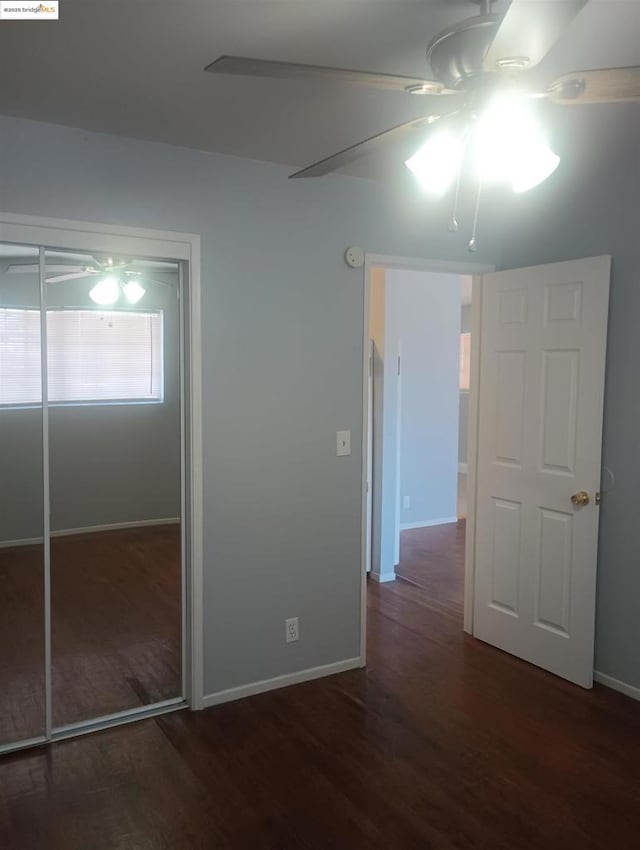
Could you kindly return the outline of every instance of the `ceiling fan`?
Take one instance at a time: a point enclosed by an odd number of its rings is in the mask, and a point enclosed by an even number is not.
[[[470,0],[480,6],[479,14],[461,21],[436,36],[427,47],[427,57],[434,79],[427,79],[223,55],[204,68],[208,73],[340,82],[394,91],[415,96],[437,96],[443,108],[386,130],[297,171],[291,178],[318,177],[331,172],[387,144],[418,131],[429,138],[434,129],[444,128],[454,135],[464,135],[496,95],[518,91],[521,98],[545,99],[561,105],[584,105],[640,99],[640,67],[613,68],[570,72],[556,79],[543,91],[533,90],[527,73],[541,62],[588,0],[512,0],[504,15],[492,14],[492,0]],[[547,157],[547,168],[553,162]],[[545,163],[538,162],[540,171]]]
[[[97,277],[96,284],[89,293],[93,301],[101,306],[115,303],[122,293],[129,304],[136,304],[146,292],[141,282],[151,282],[167,288],[168,283],[151,278],[143,271],[131,267],[137,262],[129,258],[104,255],[92,255],[92,265],[45,263],[45,283],[52,284],[70,280]],[[39,274],[39,263],[27,263],[25,264],[10,264],[6,270],[8,274]],[[162,264],[154,264],[160,268]]]

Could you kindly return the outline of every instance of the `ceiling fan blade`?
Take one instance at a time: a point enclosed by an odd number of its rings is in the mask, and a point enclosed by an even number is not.
[[[29,264],[11,264],[6,267],[6,272],[10,274],[39,274],[39,263],[31,263]]]
[[[206,72],[217,74],[223,74],[305,80],[310,81],[330,81],[368,86],[375,88],[419,94],[435,95],[452,93],[440,82],[405,76],[310,65],[223,55],[204,68]]]
[[[46,283],[53,283],[62,282],[68,280],[86,278],[92,276],[94,272],[90,271],[83,270],[72,273],[61,274],[46,278]]]
[[[164,271],[175,272],[178,264],[165,261],[145,259],[132,259],[129,265],[129,274],[143,274],[150,269],[158,271]]]
[[[39,263],[30,263],[28,264],[11,264],[6,268],[7,273],[16,274],[39,274]],[[57,272],[74,271],[78,269],[78,265],[65,265],[45,264],[45,271]]]
[[[322,176],[334,171],[360,157],[373,152],[391,141],[395,141],[399,137],[425,127],[437,121],[441,116],[431,115],[401,124],[377,134],[361,142],[355,144],[343,150],[290,175],[289,178],[316,177]]]
[[[494,71],[502,69],[522,70],[534,67],[543,59],[562,34],[567,26],[586,4],[589,0],[512,0],[495,37],[484,58],[483,66],[486,71]]]
[[[140,280],[141,285],[145,283],[149,283],[163,287],[169,289],[176,288],[176,283],[173,284],[168,282],[162,281],[156,278],[145,277]]]
[[[562,76],[553,82],[547,93],[548,98],[554,102],[565,105],[582,105],[607,102],[618,102],[640,100],[640,67],[630,67],[580,71],[573,72]]]

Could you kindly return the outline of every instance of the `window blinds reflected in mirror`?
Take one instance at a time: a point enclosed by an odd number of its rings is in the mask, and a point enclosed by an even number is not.
[[[158,401],[163,400],[163,311],[47,310],[48,400],[50,404],[58,403]],[[0,307],[0,405],[39,405],[41,400],[40,314],[37,310]]]
[[[163,310],[151,312],[123,310],[47,310],[47,334],[49,399],[50,403],[158,401],[163,401]]]

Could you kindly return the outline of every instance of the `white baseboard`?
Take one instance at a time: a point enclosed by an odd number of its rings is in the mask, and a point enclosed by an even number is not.
[[[88,526],[77,528],[51,531],[50,536],[53,538],[84,534],[96,533],[106,531],[118,530],[166,525],[177,524],[181,521],[179,517],[172,517],[170,518],[165,518]],[[38,544],[42,544],[44,540],[43,536],[35,538],[27,538],[5,541],[0,541],[0,548],[10,548]]]
[[[55,531],[51,531],[51,537],[60,537],[101,532],[105,531],[120,530],[164,525],[179,524],[181,521],[179,517],[165,518],[125,522],[99,525]]]
[[[458,473],[460,474],[464,474],[466,475],[468,471],[468,465],[465,461],[465,463],[458,463]]]
[[[640,687],[636,687],[609,676],[598,671],[594,671],[593,677],[595,681],[603,685],[626,695],[636,700],[640,700]]]
[[[38,537],[36,538],[28,538],[12,540],[0,541],[0,549],[9,548],[14,548],[24,546],[35,545],[43,543],[43,537]]]
[[[224,690],[203,696],[202,708],[207,708],[227,702],[245,698],[265,692],[282,688],[362,667],[360,656],[333,663],[310,668],[264,680],[260,680],[252,683]]]
[[[453,517],[440,518],[436,519],[413,523],[400,523],[400,531],[405,530],[436,526],[444,524],[456,523],[459,517],[455,516]]]
[[[378,583],[385,583],[393,581],[396,579],[396,572],[390,572],[381,574],[371,571],[369,574],[370,578]]]

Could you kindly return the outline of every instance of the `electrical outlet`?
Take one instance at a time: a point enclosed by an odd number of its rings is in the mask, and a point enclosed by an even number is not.
[[[292,642],[298,641],[299,637],[299,628],[298,617],[294,617],[285,620],[285,639],[287,643]]]
[[[403,508],[405,509],[409,509],[411,505],[411,501],[410,496],[406,495],[403,498]]]

